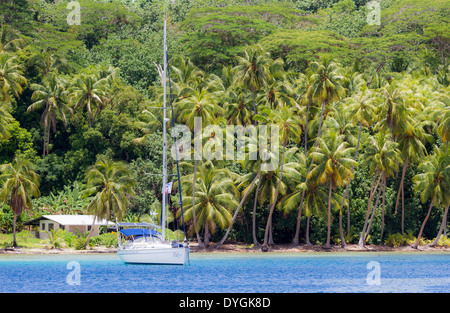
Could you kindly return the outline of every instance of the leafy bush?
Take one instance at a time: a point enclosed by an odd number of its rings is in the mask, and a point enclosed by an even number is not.
[[[414,236],[412,232],[408,232],[408,233],[403,235],[399,233],[391,234],[388,237],[385,241],[385,245],[393,247],[408,246],[409,246],[416,242],[417,238]],[[430,241],[432,240],[427,240],[422,237],[419,241],[419,246],[424,246],[432,242]]]
[[[407,240],[405,236],[400,233],[396,233],[394,234],[390,234],[386,240],[385,241],[385,245],[397,248],[398,247],[405,245],[406,245]]]
[[[65,231],[64,235],[63,236],[64,240],[69,247],[73,247],[75,242],[77,238],[78,237],[74,234],[70,232]]]
[[[17,237],[23,241],[26,242],[29,241],[27,240],[34,237],[31,232],[27,230],[24,230],[22,231],[18,233],[17,232]]]
[[[84,250],[86,247],[86,242],[87,242],[86,238],[82,237],[78,237],[74,242],[73,246],[75,250]]]
[[[65,242],[63,237],[64,233],[63,229],[58,229],[54,230],[54,229],[50,231],[45,231],[46,235],[49,237],[43,240],[42,239],[42,243],[46,244],[48,249],[60,248],[65,246]]]
[[[13,243],[12,241],[8,242],[9,241],[5,241],[1,243],[0,244],[0,248],[5,249],[12,247],[13,247]]]
[[[436,245],[438,247],[446,247],[444,246],[450,247],[450,238],[446,237],[447,236],[442,235],[439,239]]]
[[[90,239],[90,244],[92,243],[94,246],[103,245],[107,248],[112,247],[117,247],[117,237],[116,233],[112,232],[113,233],[105,233],[101,235],[94,237]]]

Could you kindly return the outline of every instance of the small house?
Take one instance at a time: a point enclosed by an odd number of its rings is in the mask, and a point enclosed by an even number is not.
[[[49,231],[58,229],[62,229],[75,234],[79,232],[83,234],[90,231],[94,221],[94,215],[42,215],[41,217],[31,220],[23,224],[33,226],[34,232],[36,237],[44,239],[48,237],[46,231]],[[99,235],[99,230],[100,226],[114,226],[115,224],[109,221],[102,219],[95,218],[94,228],[91,235],[95,236]]]

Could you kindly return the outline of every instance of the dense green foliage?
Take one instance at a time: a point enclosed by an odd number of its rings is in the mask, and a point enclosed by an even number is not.
[[[118,215],[125,220],[157,219],[160,213],[161,187],[162,145],[162,112],[162,97],[161,78],[163,17],[167,11],[171,83],[176,122],[194,129],[193,118],[202,116],[204,126],[275,124],[280,126],[279,162],[284,165],[276,170],[263,170],[259,161],[185,162],[181,169],[188,236],[206,242],[228,239],[252,243],[358,243],[387,244],[412,243],[414,236],[432,239],[445,232],[450,190],[448,143],[450,139],[449,1],[397,0],[381,1],[381,25],[368,25],[366,0],[317,1],[307,0],[195,0],[160,1],[152,0],[80,0],[81,25],[67,24],[67,1],[23,0],[0,0],[0,162],[4,169],[13,168],[24,159],[39,179],[34,185],[23,211],[9,201],[16,192],[7,182],[8,171],[0,176],[4,205],[0,209],[0,231],[11,232],[14,225],[48,212],[71,214],[91,212],[114,219]],[[119,200],[113,202],[107,182],[91,171],[102,164],[117,174],[114,179],[123,183]],[[169,227],[180,230],[179,197],[174,190],[170,202]],[[205,144],[217,143],[216,132],[199,139]]]

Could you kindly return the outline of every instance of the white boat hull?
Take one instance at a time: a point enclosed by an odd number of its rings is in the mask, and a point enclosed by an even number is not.
[[[149,264],[156,264],[179,265],[183,265],[189,262],[189,257],[190,247],[171,247],[169,248],[152,248],[130,249],[122,249],[118,250],[118,254],[121,260],[126,263]]]

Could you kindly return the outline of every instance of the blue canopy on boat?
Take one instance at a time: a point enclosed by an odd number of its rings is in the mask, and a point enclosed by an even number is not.
[[[161,235],[160,233],[155,230],[151,229],[143,228],[132,228],[128,229],[123,229],[119,231],[126,236],[148,236],[152,235],[156,236]]]

